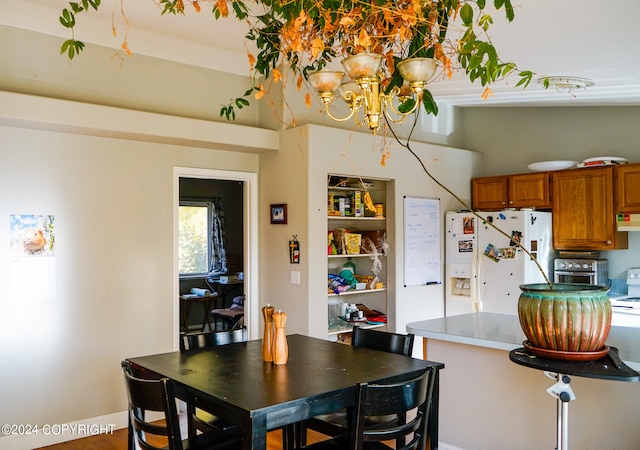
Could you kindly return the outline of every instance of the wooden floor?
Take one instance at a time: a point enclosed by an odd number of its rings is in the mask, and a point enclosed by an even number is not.
[[[127,450],[127,429],[117,430],[112,434],[97,435],[40,448],[48,450],[94,450],[98,449],[103,450]],[[282,450],[282,436],[281,431],[268,432],[267,439],[267,450]],[[315,442],[327,437],[309,430],[308,439],[309,443]]]

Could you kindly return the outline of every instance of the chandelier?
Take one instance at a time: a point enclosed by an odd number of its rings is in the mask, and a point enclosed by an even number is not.
[[[308,77],[309,83],[317,93],[325,108],[327,115],[335,121],[345,121],[354,116],[357,125],[361,127],[365,121],[374,133],[379,127],[382,113],[393,123],[400,123],[410,114],[416,111],[421,102],[423,92],[427,82],[433,75],[438,65],[432,58],[408,58],[397,63],[397,68],[404,81],[402,87],[393,89],[389,94],[385,94],[381,88],[381,68],[384,56],[376,53],[360,53],[346,58],[341,61],[346,73],[335,71],[324,70],[312,73]],[[346,117],[338,118],[330,112],[330,105],[339,96],[346,104],[350,111]],[[362,119],[359,117],[362,109]]]

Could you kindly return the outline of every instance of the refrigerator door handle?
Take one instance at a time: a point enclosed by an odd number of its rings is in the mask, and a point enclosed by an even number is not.
[[[480,296],[480,267],[481,262],[480,253],[477,247],[478,240],[476,234],[476,245],[474,245],[472,252],[471,277],[471,289],[472,303],[474,312],[479,312],[483,309],[481,308],[482,302]]]

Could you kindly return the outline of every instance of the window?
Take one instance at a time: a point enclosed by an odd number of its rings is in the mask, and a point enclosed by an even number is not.
[[[211,219],[213,216],[213,203],[201,201],[180,202],[179,211],[179,272],[181,276],[186,275],[205,275],[209,273],[209,263],[212,258],[212,243],[211,234],[212,226]]]

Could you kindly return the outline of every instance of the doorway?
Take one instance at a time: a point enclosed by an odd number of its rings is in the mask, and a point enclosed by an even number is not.
[[[179,298],[181,291],[179,264],[179,248],[178,215],[181,196],[192,196],[198,186],[206,185],[217,186],[227,191],[226,208],[230,215],[234,229],[231,233],[232,242],[229,251],[229,273],[243,272],[244,282],[245,308],[244,322],[248,332],[249,339],[257,338],[259,332],[258,325],[257,256],[258,217],[257,203],[257,174],[253,173],[192,168],[176,167],[173,174],[174,188],[173,204],[174,208],[173,228],[174,258],[174,295],[173,326],[174,348],[179,349],[179,338],[182,322]],[[239,196],[234,205],[233,196]]]

